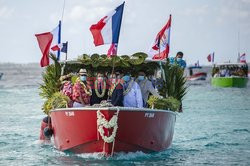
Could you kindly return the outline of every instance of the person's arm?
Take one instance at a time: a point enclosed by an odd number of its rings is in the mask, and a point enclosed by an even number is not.
[[[159,98],[161,97],[157,92],[153,86],[151,81],[147,81],[147,88],[150,93]]]

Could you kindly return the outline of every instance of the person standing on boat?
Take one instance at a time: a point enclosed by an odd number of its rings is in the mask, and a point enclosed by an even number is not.
[[[170,62],[170,64],[175,64],[176,63],[183,69],[187,68],[186,67],[186,63],[184,59],[183,61],[183,56],[184,56],[183,52],[177,52],[176,57],[171,57],[169,58]]]
[[[143,108],[143,102],[142,95],[140,87],[137,82],[132,79],[131,80],[131,76],[128,72],[123,78],[124,82],[123,87],[124,91],[123,92],[124,98],[123,103],[124,107],[132,107]]]
[[[71,82],[71,80],[72,74],[70,73],[71,74],[64,75],[60,77],[61,85],[62,83],[61,89],[61,93],[69,97],[70,101],[68,104],[69,107],[72,107],[73,105],[73,97],[72,99],[73,93],[73,86]]]
[[[75,83],[73,87],[73,101],[74,99],[73,107],[81,107],[86,106],[90,104],[90,97],[92,94],[91,87],[88,85],[87,80],[87,73],[86,69],[80,69],[79,74],[79,78],[77,78]]]
[[[108,86],[105,78],[103,73],[99,72],[98,73],[96,79],[94,82],[94,88],[92,90],[92,95],[90,100],[90,104],[92,105],[96,104],[100,104],[102,100],[107,100],[108,96],[108,91],[109,87]]]
[[[108,95],[111,101],[111,104],[114,106],[123,106],[123,86],[120,81],[122,80],[119,79],[120,73],[118,72],[114,73],[116,74],[111,74],[110,77],[110,86],[109,88]]]
[[[152,82],[147,79],[146,76],[145,72],[142,69],[138,74],[138,76],[137,81],[141,89],[142,96],[143,100],[143,106],[146,107],[147,107],[147,103],[149,95],[149,93],[150,93],[155,96],[159,98],[161,98],[161,97],[157,92],[153,86]]]

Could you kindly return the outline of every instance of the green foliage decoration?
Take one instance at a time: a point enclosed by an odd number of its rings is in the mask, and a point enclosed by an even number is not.
[[[49,115],[50,111],[57,108],[67,108],[70,101],[69,97],[65,95],[60,92],[56,92],[47,100],[46,100],[43,106],[44,113],[48,115]]]
[[[149,101],[148,99],[148,103],[150,107],[150,108],[155,109],[159,109],[166,110],[170,109],[172,111],[177,111],[178,113],[181,103],[180,101],[173,97],[161,98],[161,99],[154,96],[150,96]]]
[[[60,89],[61,83],[59,79],[60,79],[61,73],[61,66],[59,62],[57,60],[55,56],[56,55],[50,54],[51,59],[54,61],[54,64],[52,64],[46,67],[45,71],[42,74],[43,83],[41,84],[40,85],[40,92],[39,94],[42,98],[47,99],[51,97],[54,93],[59,91]]]
[[[167,80],[163,81],[163,85],[161,89],[159,90],[161,95],[165,97],[173,97],[182,102],[183,98],[186,94],[187,92],[186,79],[184,75],[184,71],[181,67],[176,64],[169,64],[168,60],[167,63],[164,65],[163,66],[164,74],[166,79]]]

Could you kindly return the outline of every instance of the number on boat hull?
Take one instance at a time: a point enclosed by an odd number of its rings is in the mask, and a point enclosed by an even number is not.
[[[68,116],[75,116],[73,111],[69,111],[71,112],[65,112],[65,115]]]
[[[145,113],[145,116],[143,117],[150,118],[154,118],[154,113]]]

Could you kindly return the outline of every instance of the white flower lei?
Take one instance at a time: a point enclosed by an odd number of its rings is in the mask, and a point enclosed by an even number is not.
[[[128,87],[127,88],[123,93],[124,96],[128,94],[130,92],[134,82],[134,80],[131,80],[129,83]]]
[[[97,97],[101,98],[104,97],[106,90],[106,81],[104,81],[104,88],[102,88],[102,93],[100,94],[98,90],[97,83],[98,83],[96,79],[95,83],[94,87],[95,85],[95,92],[97,96]]]
[[[115,139],[118,127],[117,121],[118,119],[119,110],[116,112],[110,120],[111,121],[107,121],[105,117],[100,111],[99,109],[97,112],[97,125],[98,131],[100,134],[105,143],[110,143],[114,141]],[[109,136],[105,136],[104,133],[104,129],[103,129],[104,127],[108,129],[113,128],[112,134]]]

